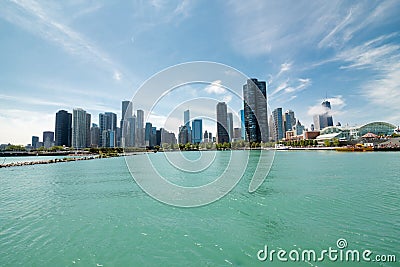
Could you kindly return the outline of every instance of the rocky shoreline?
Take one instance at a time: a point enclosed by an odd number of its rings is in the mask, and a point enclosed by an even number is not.
[[[0,168],[17,167],[22,166],[39,165],[46,164],[50,164],[64,162],[80,161],[85,160],[91,160],[101,158],[98,156],[86,156],[82,157],[78,157],[62,158],[58,159],[42,160],[38,161],[20,162],[15,162],[3,164],[0,164]]]

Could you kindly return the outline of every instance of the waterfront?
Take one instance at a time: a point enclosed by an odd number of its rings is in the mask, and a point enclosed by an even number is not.
[[[255,193],[251,194],[247,192],[254,165],[254,161],[238,185],[224,198],[207,206],[187,209],[168,206],[151,198],[136,185],[126,166],[124,157],[73,162],[66,164],[39,165],[0,169],[0,223],[0,266],[160,266],[267,266],[310,266],[306,263],[258,262],[256,253],[266,245],[273,249],[311,249],[320,250],[335,246],[338,238],[346,238],[350,249],[369,249],[378,254],[396,254],[400,249],[400,208],[399,153],[386,152],[342,154],[334,151],[280,151],[275,154],[275,160],[269,176]],[[310,264],[317,266],[362,266],[366,263],[325,262]],[[221,160],[228,159],[229,151],[215,153]],[[397,266],[394,262],[384,264],[369,263],[368,266]],[[157,162],[163,154],[148,154]],[[182,152],[189,158],[199,152]],[[250,151],[253,156],[261,151]],[[210,177],[203,177],[205,182],[209,182]],[[150,166],[143,166],[143,171]]]

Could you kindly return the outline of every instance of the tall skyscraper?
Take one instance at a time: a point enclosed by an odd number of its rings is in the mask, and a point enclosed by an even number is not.
[[[91,125],[91,114],[87,113],[86,114],[86,147],[90,147],[91,145],[91,135],[90,131]]]
[[[93,123],[91,129],[90,128],[91,136],[91,142],[90,147],[98,147],[100,142],[100,130],[98,126],[98,125]]]
[[[191,143],[192,141],[192,130],[190,126],[190,112],[189,110],[185,110],[184,113],[184,125],[186,128],[188,136],[187,137],[188,142]]]
[[[117,116],[115,113],[109,112],[105,112],[104,114],[102,113],[99,114],[99,118],[100,138],[100,142],[101,140],[100,146],[103,147],[115,147],[117,143],[116,137],[117,131]],[[111,141],[104,144],[103,143],[103,133],[108,132],[106,131],[110,131],[114,132],[107,135],[109,136],[106,136],[111,138]]]
[[[136,139],[135,142],[136,146],[141,147],[145,146],[145,142],[144,135],[145,137],[144,126],[144,111],[142,110],[137,110],[136,124],[135,139]]]
[[[43,134],[43,145],[45,148],[49,148],[53,146],[54,146],[54,132],[50,131],[44,131]]]
[[[244,140],[246,140],[246,135],[245,120],[244,111],[243,109],[239,111],[239,116],[241,120],[241,138]]]
[[[202,128],[202,120],[200,119],[194,119],[192,122],[192,143],[193,143],[197,144],[202,142],[203,133]]]
[[[152,134],[153,134],[152,130],[153,126],[152,128],[152,123],[148,122],[146,122],[145,127],[145,137],[144,135],[145,144],[146,146],[151,147],[152,145]]]
[[[287,110],[284,114],[283,117],[284,123],[284,127],[285,131],[291,131],[293,126],[297,125],[296,124],[296,119],[294,113],[295,112],[291,110]]]
[[[323,112],[320,114],[316,114],[313,119],[314,121],[314,126],[316,130],[321,130],[326,127],[331,126],[333,126],[333,119],[331,115],[330,116],[331,107],[330,102],[326,100],[323,103],[322,101]]]
[[[121,133],[120,144],[123,147],[131,147],[135,146],[135,142],[136,122],[136,116],[134,119],[133,114],[132,102],[128,101],[122,101],[122,118],[120,124],[120,129]]]
[[[124,121],[127,118],[129,118],[133,116],[133,105],[131,101],[122,101],[122,119],[120,120]]]
[[[267,142],[269,138],[268,116],[267,107],[266,85],[266,81],[259,81],[256,79],[249,79],[245,85],[243,85],[244,111],[246,133],[247,137],[246,139],[250,142]]]
[[[284,129],[283,119],[282,112],[282,108],[277,108],[273,111],[272,116],[273,114],[274,132],[274,140],[277,141],[278,141],[284,138],[285,134]]]
[[[216,107],[217,113],[217,142],[220,143],[229,142],[228,126],[227,119],[227,106],[225,102],[219,102]]]
[[[233,134],[233,114],[229,112],[228,114],[227,112],[227,123],[228,129],[229,141],[231,142],[234,137]]]
[[[73,109],[72,124],[72,147],[77,148],[85,148],[87,144],[87,124],[86,122],[87,118],[86,111],[80,108],[76,109]]]
[[[61,110],[56,113],[55,132],[55,145],[58,146],[64,146],[69,147],[71,146],[72,132],[72,114],[64,110]]]

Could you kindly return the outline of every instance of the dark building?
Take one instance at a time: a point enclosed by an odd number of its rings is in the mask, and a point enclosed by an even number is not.
[[[53,146],[54,146],[54,132],[50,131],[44,131],[43,134],[43,143],[45,148],[49,148]]]
[[[32,147],[35,148],[33,149],[38,148],[39,138],[38,136],[32,136]]]
[[[333,126],[333,119],[330,113],[331,111],[331,106],[329,101],[325,100],[321,105],[322,105],[324,111],[322,114],[318,114],[314,115],[314,119],[313,117],[315,128],[317,130],[321,130],[326,127],[331,126]]]
[[[217,109],[217,141],[218,143],[222,143],[229,142],[228,126],[227,117],[227,106],[225,102],[219,102],[216,107]]]
[[[56,113],[55,132],[55,145],[58,146],[62,146],[71,147],[72,131],[72,114],[64,110],[61,110]],[[35,147],[33,144],[31,145]]]
[[[100,138],[100,146],[103,147],[115,147],[117,143],[116,141],[117,129],[117,116],[115,113],[109,112],[105,112],[104,114],[102,113],[99,114],[99,118]],[[103,136],[101,135],[107,131],[111,131],[114,133],[109,134],[109,135],[111,139],[110,143],[104,144],[103,146]]]
[[[99,146],[100,138],[100,131],[98,125],[93,123],[90,132],[91,130],[91,147],[97,147]]]
[[[246,134],[246,139],[250,142],[267,142],[269,138],[268,117],[267,106],[266,85],[266,81],[259,81],[256,79],[249,79],[245,85],[243,85],[244,111],[245,124]]]
[[[161,130],[156,130],[156,141],[155,145],[160,146],[161,146]]]

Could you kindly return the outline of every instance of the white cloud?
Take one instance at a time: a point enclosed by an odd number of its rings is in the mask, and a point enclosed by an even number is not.
[[[310,106],[308,109],[307,114],[310,116],[312,116],[327,113],[330,115],[337,115],[342,114],[343,110],[346,105],[345,101],[342,95],[337,96],[325,99],[320,99],[314,106]],[[331,109],[322,106],[321,103],[326,100],[329,101],[331,105]]]
[[[282,73],[289,71],[291,69],[292,63],[286,62],[282,64],[281,63],[281,67],[279,73],[277,75],[278,78]]]
[[[119,81],[122,79],[122,74],[118,71],[114,71],[114,75],[113,76],[114,80]]]
[[[211,94],[224,94],[226,91],[221,84],[222,81],[221,80],[218,80],[214,81],[204,89],[206,93]]]

